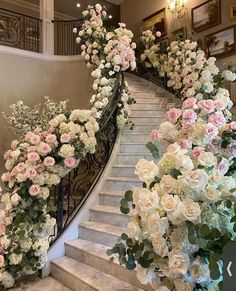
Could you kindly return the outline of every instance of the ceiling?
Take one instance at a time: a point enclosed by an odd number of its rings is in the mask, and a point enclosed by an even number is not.
[[[125,1],[123,0],[107,0],[107,1],[116,5],[119,5],[123,2]]]

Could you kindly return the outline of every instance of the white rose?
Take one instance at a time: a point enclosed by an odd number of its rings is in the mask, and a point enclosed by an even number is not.
[[[193,262],[190,267],[190,273],[194,281],[199,284],[205,284],[210,282],[211,281],[210,274],[209,266],[205,263],[202,261],[200,257],[199,257],[194,261]]]
[[[159,200],[160,200],[157,194],[148,190],[148,189],[143,188],[139,188],[138,199],[136,202],[137,203],[136,206],[140,208],[141,211],[145,211],[150,212],[156,209],[158,209],[157,208],[159,204]]]
[[[159,184],[159,189],[162,195],[165,194],[171,193],[175,193],[177,186],[177,180],[172,177],[173,176],[168,175],[164,175],[161,180]]]
[[[21,200],[21,197],[16,193],[12,195],[11,198],[11,202],[13,206],[17,206]]]
[[[181,173],[185,173],[184,172],[192,170],[194,167],[192,160],[189,156],[184,155],[180,154],[182,155],[177,155],[177,157],[175,159],[176,166],[180,168]]]
[[[169,157],[173,157],[177,155],[178,155],[181,150],[181,148],[177,143],[173,143],[175,144],[172,144],[167,147],[165,155]]]
[[[200,190],[204,190],[208,183],[208,176],[206,172],[202,169],[196,169],[198,170],[186,172],[184,175],[183,179],[184,183],[192,189],[196,191]]]
[[[61,157],[65,158],[68,157],[73,157],[74,155],[75,150],[74,146],[68,145],[69,144],[64,144],[60,149],[59,153]]]
[[[160,128],[160,132],[163,136],[166,139],[172,141],[177,139],[178,133],[178,132],[175,127],[171,122],[167,121],[162,123],[161,122]]]
[[[160,216],[158,212],[156,211],[147,217],[147,226],[150,233],[155,233],[161,236],[163,236],[168,228],[169,227],[168,218],[166,217],[160,218]]]
[[[5,271],[6,272],[4,272],[0,274],[0,278],[1,282],[6,289],[10,288],[14,285],[15,281],[11,274],[9,274],[9,273]]]
[[[207,167],[211,167],[216,165],[217,163],[217,159],[214,155],[213,153],[209,152],[207,152],[203,151],[198,158],[198,163],[202,166]]]
[[[139,239],[139,236],[141,232],[141,230],[139,226],[139,223],[135,220],[133,220],[129,222],[127,228],[127,232],[130,238],[137,240]]]
[[[189,256],[187,254],[183,253],[178,250],[174,250],[170,252],[168,256],[169,258],[169,266],[170,270],[180,274],[183,275],[187,274],[189,268],[190,262]]]
[[[166,240],[162,236],[158,235],[153,235],[151,238],[154,252],[160,256],[164,258],[165,257],[168,255],[169,251],[168,246]]]
[[[181,279],[179,278],[177,279],[175,279],[174,282],[176,290],[177,291],[190,291],[194,290],[194,287],[192,283],[188,281],[186,281],[181,278]]]
[[[153,161],[148,161],[144,159],[141,159],[137,164],[135,168],[135,173],[139,178],[141,181],[145,182],[149,182],[153,181],[158,174],[159,173],[159,169],[158,168]]]
[[[138,266],[136,270],[137,274],[137,277],[140,283],[144,285],[147,285],[152,283],[152,282],[155,278],[155,274],[153,270],[149,269],[145,269],[139,266]]]
[[[195,224],[196,224],[200,223],[201,215],[201,211],[199,203],[192,201],[194,200],[188,199],[183,202],[183,204],[182,213],[186,220],[190,221]]]
[[[10,262],[8,263],[11,265],[17,265],[21,263],[23,256],[22,254],[18,254],[12,253],[9,257]]]
[[[212,187],[207,187],[205,192],[204,193],[204,197],[207,201],[211,202],[215,202],[219,200],[221,196],[221,192]]]

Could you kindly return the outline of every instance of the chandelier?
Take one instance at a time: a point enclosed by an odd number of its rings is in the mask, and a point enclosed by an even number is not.
[[[180,20],[182,19],[187,15],[188,11],[186,5],[186,4],[188,0],[168,0],[168,9],[169,11],[175,19]]]

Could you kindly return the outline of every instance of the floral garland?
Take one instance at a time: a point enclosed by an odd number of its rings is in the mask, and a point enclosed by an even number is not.
[[[120,263],[131,269],[137,268],[137,276],[142,284],[152,284],[155,290],[161,291],[204,290],[223,290],[222,263],[222,255],[224,246],[231,241],[236,241],[236,204],[232,199],[236,194],[236,122],[231,120],[231,115],[229,111],[232,106],[228,91],[223,87],[223,80],[236,80],[236,74],[231,70],[226,70],[221,74],[215,64],[215,58],[207,59],[202,51],[196,49],[197,44],[188,40],[184,42],[174,42],[170,46],[166,63],[170,80],[169,85],[174,86],[185,100],[181,108],[172,108],[166,114],[166,121],[161,124],[159,130],[153,130],[151,135],[152,141],[147,146],[156,158],[160,158],[157,162],[141,159],[136,166],[135,173],[143,183],[142,188],[134,188],[126,193],[121,202],[121,211],[127,215],[133,207],[132,220],[128,225],[127,232],[123,234],[115,246],[108,251],[108,255],[118,254]],[[168,142],[170,143],[160,156],[159,148]]]
[[[68,113],[64,102],[57,104],[48,100],[50,110],[40,115],[39,107],[29,110],[20,101],[13,107],[13,115],[8,117],[10,123],[21,135],[19,139],[12,142],[11,147],[4,155],[7,172],[2,175],[2,179],[7,190],[2,194],[2,200],[5,204],[5,209],[0,212],[0,290],[12,287],[16,279],[26,274],[31,274],[42,268],[46,261],[46,256],[49,246],[50,237],[54,231],[55,219],[49,215],[51,210],[49,203],[50,188],[60,183],[62,177],[78,165],[80,158],[89,153],[94,153],[97,141],[96,134],[99,129],[98,121],[112,94],[118,72],[135,68],[134,45],[131,41],[132,33],[125,29],[123,24],[110,35],[109,41],[105,41],[109,34],[103,26],[102,18],[106,13],[98,3],[95,7],[90,6],[84,14],[87,18],[80,33],[84,33],[84,39],[88,38],[81,48],[88,53],[91,45],[97,43],[96,52],[90,51],[98,57],[89,60],[85,57],[88,63],[94,65],[92,75],[95,79],[93,86],[94,94],[91,99],[91,110],[74,110]],[[132,103],[126,84],[119,107],[119,114],[117,118],[118,125],[122,126],[127,123],[129,112],[128,104]],[[31,117],[27,124],[24,117],[23,121],[21,114],[26,112]]]

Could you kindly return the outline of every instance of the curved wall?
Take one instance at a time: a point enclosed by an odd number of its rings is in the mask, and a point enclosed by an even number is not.
[[[9,106],[21,99],[27,105],[34,105],[42,102],[42,97],[46,95],[55,100],[69,100],[68,104],[70,109],[81,108],[88,108],[91,95],[91,75],[84,62],[80,56],[69,57],[45,56],[40,54],[32,53],[0,46],[0,112],[9,112]],[[0,119],[0,172],[4,171],[2,155],[9,147],[10,143],[15,137],[13,131],[8,129],[6,121],[1,114]]]

